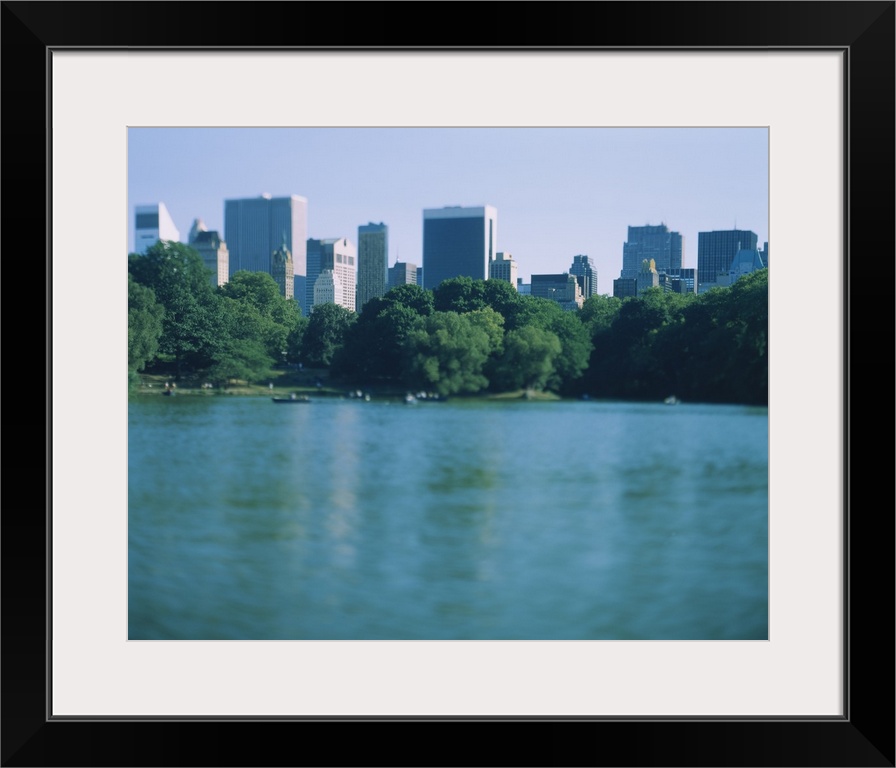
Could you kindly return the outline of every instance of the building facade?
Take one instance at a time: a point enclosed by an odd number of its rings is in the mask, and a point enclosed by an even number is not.
[[[294,271],[294,266],[292,255],[285,242],[283,242],[280,247],[273,252],[271,258],[271,274],[278,286],[281,294],[287,299],[293,299],[295,282]]]
[[[341,282],[337,274],[332,269],[323,269],[318,275],[314,283],[313,296],[313,306],[329,303],[339,304],[343,293]]]
[[[315,289],[318,278],[324,271],[331,271],[337,276],[341,293],[337,293],[333,302],[352,311],[356,311],[357,250],[354,244],[346,238],[332,238],[330,239],[307,239],[306,244],[307,271],[306,294],[306,303],[310,310],[317,303]]]
[[[757,250],[758,236],[750,230],[729,230],[702,232],[698,232],[698,262],[697,266],[698,290],[701,293],[715,286],[717,282],[717,276],[728,272],[735,257],[740,250]]]
[[[575,255],[569,273],[574,275],[586,300],[590,297],[597,294],[598,290],[596,267],[587,255]]]
[[[630,297],[636,297],[638,292],[638,282],[637,278],[618,278],[613,280],[613,297],[623,299]]]
[[[671,272],[681,268],[683,259],[684,241],[680,233],[670,231],[664,223],[659,225],[629,226],[627,240],[623,247],[623,266],[620,274],[621,278],[637,278],[640,273],[643,260],[653,259],[658,272]]]
[[[755,271],[765,268],[764,262],[762,258],[762,251],[754,249],[741,249],[734,257],[727,273],[716,275],[715,287],[728,287],[742,277]]]
[[[291,255],[293,275],[283,279],[284,297],[287,293],[286,284],[291,283],[294,294],[295,276],[305,276],[306,270],[307,199],[296,195],[275,198],[267,194],[254,198],[249,198],[225,200],[225,239],[229,252],[229,268],[230,276],[239,271],[265,272],[272,275],[272,257],[284,245]]]
[[[389,270],[388,288],[393,288],[405,284],[417,284],[418,268],[415,264],[404,262],[396,262]]]
[[[229,280],[229,253],[225,241],[221,239],[218,231],[208,231],[201,219],[195,219],[190,231],[188,244],[201,256],[205,265],[211,272],[210,278],[212,286],[217,287],[224,285]]]
[[[659,287],[659,274],[653,259],[644,259],[639,273],[637,279],[637,293],[639,296],[645,291],[651,288]]]
[[[163,202],[135,206],[135,236],[134,253],[143,254],[160,240],[179,242],[180,234]]]
[[[575,276],[568,273],[558,274],[532,274],[531,279],[531,296],[538,298],[543,298],[555,301],[561,305],[565,310],[573,310],[581,308],[584,303],[584,297]]]
[[[382,223],[376,224],[370,223],[358,227],[356,311],[360,312],[363,307],[370,299],[383,296],[389,287],[388,272],[388,227]]]
[[[501,280],[509,282],[517,290],[518,274],[518,265],[511,255],[499,251],[489,264],[489,279]]]
[[[490,262],[496,254],[497,236],[497,213],[494,207],[487,205],[478,207],[463,207],[459,206],[423,210],[423,287],[433,290],[445,279],[464,276],[479,280],[487,279]]]

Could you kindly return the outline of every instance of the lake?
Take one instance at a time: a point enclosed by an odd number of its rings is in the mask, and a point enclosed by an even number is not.
[[[128,618],[130,639],[361,640],[491,639],[498,640],[755,640],[768,638],[768,409],[683,403],[675,406],[594,401],[525,402],[462,399],[411,404],[320,397],[307,404],[276,404],[266,397],[134,396],[129,402]]]

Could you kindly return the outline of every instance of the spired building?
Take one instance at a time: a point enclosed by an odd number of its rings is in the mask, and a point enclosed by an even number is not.
[[[728,272],[736,255],[742,250],[757,250],[758,236],[751,231],[734,229],[698,233],[698,259],[697,270],[698,292],[703,292],[717,285],[717,276]]]
[[[419,270],[415,264],[411,263],[395,261],[397,262],[389,269],[389,275],[388,288],[390,289],[403,284],[417,284],[417,279]]]
[[[680,233],[670,231],[664,223],[659,225],[628,226],[628,237],[623,246],[623,265],[620,278],[638,278],[643,261],[653,259],[658,272],[672,273],[677,270],[681,269],[684,246],[683,238]]]
[[[225,200],[225,238],[229,251],[229,276],[240,270],[264,272],[273,275],[273,254],[279,253],[283,244],[291,255],[293,274],[282,286],[286,297],[286,283],[292,281],[294,293],[295,277],[304,277],[306,273],[307,199],[296,195],[274,198],[267,194],[254,198]]]
[[[307,264],[306,300],[309,308],[305,315],[310,315],[310,308],[319,303],[327,303],[327,301],[317,302],[316,297],[316,283],[326,270],[333,273],[338,282],[338,289],[334,288],[335,292],[333,302],[352,311],[356,311],[357,249],[347,238],[335,238],[331,239],[308,239],[306,244]],[[324,277],[325,282],[329,285],[333,278],[329,275]]]
[[[360,312],[363,307],[370,299],[383,296],[389,288],[388,271],[388,227],[382,223],[376,224],[370,223],[358,227],[356,311]]]
[[[160,202],[153,204],[135,206],[135,253],[145,254],[148,248],[156,244],[159,240],[179,242],[180,235],[164,203]]]
[[[294,299],[294,265],[291,253],[287,247],[284,234],[283,241],[280,248],[276,249],[271,256],[271,274],[278,286],[282,295],[287,299]]]
[[[221,239],[217,231],[208,231],[201,219],[195,219],[191,228],[187,243],[200,254],[205,265],[211,272],[210,280],[213,287],[223,286],[229,280],[229,254],[225,241]]]
[[[466,207],[456,206],[437,209],[424,209],[423,214],[423,287],[430,290],[436,288],[445,279],[464,276],[479,280],[488,279],[489,265],[496,253],[497,233],[497,213],[494,207],[486,205],[478,207]]]
[[[569,273],[575,276],[585,299],[597,294],[598,290],[597,281],[597,271],[587,255],[576,255],[570,268]]]

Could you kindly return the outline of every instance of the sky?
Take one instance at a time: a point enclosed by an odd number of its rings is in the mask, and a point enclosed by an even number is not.
[[[757,233],[759,245],[768,241],[768,129],[759,128],[158,128],[128,129],[128,251],[134,250],[134,210],[137,205],[164,202],[185,243],[194,218],[224,236],[224,200],[236,198],[299,195],[308,199],[308,238],[347,238],[356,244],[359,225],[382,222],[389,226],[389,266],[400,260],[422,265],[423,210],[432,207],[493,205],[497,210],[497,248],[513,257],[525,283],[534,274],[567,272],[576,254],[587,254],[598,267],[598,293],[612,294],[612,280],[619,277],[628,226],[664,224],[684,236],[683,267],[697,267],[698,232],[739,228]]]

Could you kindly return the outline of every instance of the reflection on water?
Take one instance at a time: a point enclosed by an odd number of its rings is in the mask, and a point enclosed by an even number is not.
[[[768,421],[765,409],[683,405],[676,407],[589,402],[535,403],[446,402],[410,408],[385,402],[321,401],[302,408],[276,408],[266,398],[186,398],[137,398],[129,404],[129,637],[135,639],[766,639],[768,635]]]

